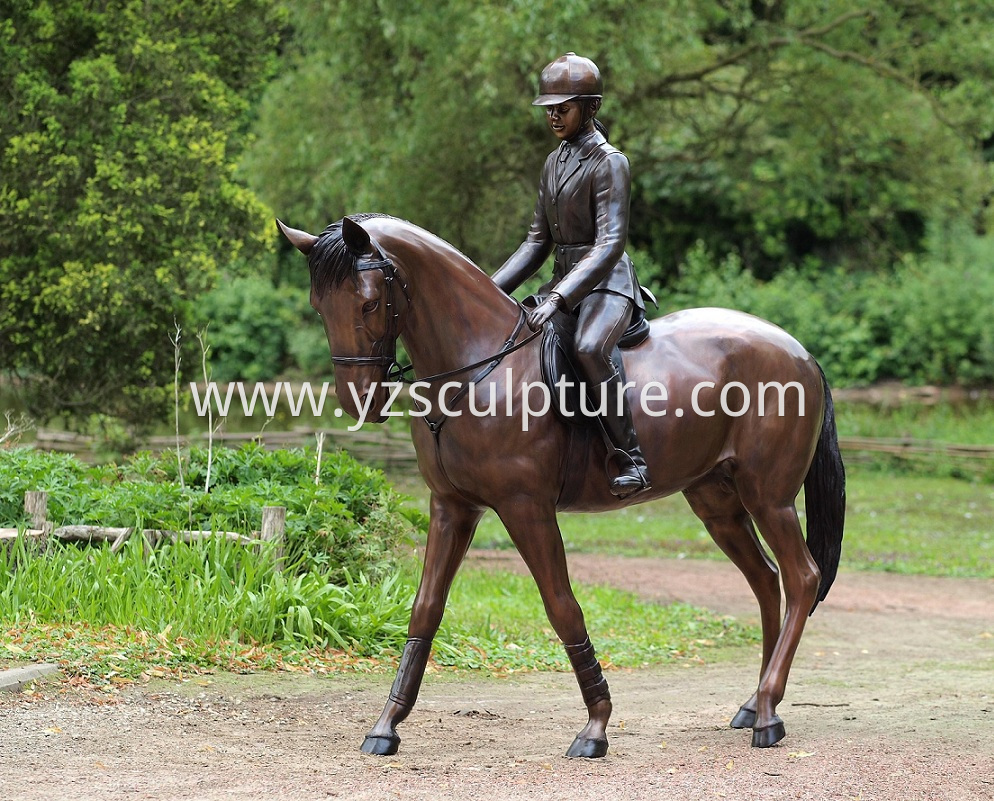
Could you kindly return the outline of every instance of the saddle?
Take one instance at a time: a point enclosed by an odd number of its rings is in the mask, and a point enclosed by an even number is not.
[[[598,416],[584,413],[581,395],[586,380],[573,361],[573,346],[577,317],[559,309],[544,326],[541,350],[541,368],[543,380],[549,389],[554,413],[564,422],[577,427],[599,427]],[[612,358],[624,381],[624,369],[620,350],[635,347],[644,342],[650,332],[649,324],[642,309],[636,309],[636,314],[620,340]],[[527,307],[538,305],[539,299],[532,295],[522,303]],[[596,401],[587,398],[586,409],[596,409]]]

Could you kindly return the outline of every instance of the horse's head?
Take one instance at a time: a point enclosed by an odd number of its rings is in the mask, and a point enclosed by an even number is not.
[[[396,360],[396,342],[403,324],[409,302],[403,280],[397,273],[391,260],[380,251],[365,228],[353,219],[347,217],[327,228],[320,236],[289,228],[277,220],[280,230],[294,246],[308,257],[311,279],[310,303],[322,318],[335,367],[336,391],[342,408],[353,418],[381,422],[386,419],[388,391],[384,385]]]

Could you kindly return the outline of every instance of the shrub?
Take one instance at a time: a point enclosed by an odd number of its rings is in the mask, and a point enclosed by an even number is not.
[[[977,384],[994,382],[994,272],[989,269],[994,243],[970,239],[937,255],[908,258],[891,270],[874,273],[852,273],[841,270],[787,269],[765,283],[751,276],[734,253],[717,262],[701,244],[691,252],[665,303],[665,311],[694,306],[720,306],[743,310],[772,321],[791,333],[818,359],[833,385],[861,385],[892,378],[911,383]]]
[[[269,278],[255,276],[234,278],[223,282],[200,299],[197,310],[198,325],[209,327],[206,339],[211,348],[210,361],[214,379],[220,381],[245,381],[268,380],[278,376],[289,363],[288,332],[298,324],[301,311],[296,296],[275,288]]]
[[[308,289],[295,286],[276,287],[268,277],[253,276],[230,279],[203,296],[197,309],[198,325],[208,327],[206,339],[211,349],[210,361],[213,379],[219,381],[247,381],[272,380],[288,370],[295,369],[309,376],[331,374],[331,363],[327,340],[323,328],[308,303]]]
[[[86,466],[71,456],[39,452],[24,448],[0,451],[0,524],[25,523],[22,498],[26,490],[46,490],[49,494],[48,517],[55,525],[82,524],[174,530],[191,528],[235,531],[248,534],[261,528],[262,507],[272,505],[287,507],[286,552],[288,565],[297,572],[317,570],[333,583],[361,574],[375,578],[390,572],[397,549],[411,535],[411,524],[401,511],[401,497],[394,493],[381,472],[361,465],[343,451],[324,454],[320,485],[314,485],[315,454],[307,449],[268,451],[253,443],[238,449],[220,449],[213,455],[211,492],[203,492],[207,451],[194,448],[184,462],[184,486],[178,482],[176,455],[137,454],[120,465]]]

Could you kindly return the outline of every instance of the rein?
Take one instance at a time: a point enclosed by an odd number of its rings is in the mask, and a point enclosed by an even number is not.
[[[470,383],[474,383],[480,381],[495,368],[504,357],[524,347],[541,334],[541,330],[532,333],[518,344],[513,343],[523,327],[526,317],[525,310],[521,309],[517,323],[511,334],[497,353],[467,365],[448,371],[417,379],[417,382],[429,383],[454,376],[487,364],[488,369],[483,373],[473,378]],[[404,374],[412,370],[412,365],[401,366],[394,361],[395,368],[391,372],[388,377],[396,377],[405,383],[415,383],[411,380],[406,378]]]

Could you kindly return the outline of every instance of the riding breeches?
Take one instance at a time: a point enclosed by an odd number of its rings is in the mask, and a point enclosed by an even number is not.
[[[600,384],[610,379],[619,371],[620,365],[615,364],[612,357],[622,336],[631,321],[633,305],[630,299],[612,292],[594,291],[581,302],[574,342],[576,359],[588,382]]]

